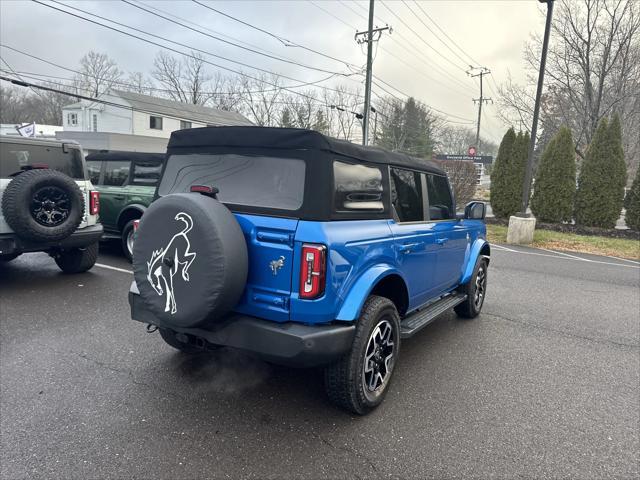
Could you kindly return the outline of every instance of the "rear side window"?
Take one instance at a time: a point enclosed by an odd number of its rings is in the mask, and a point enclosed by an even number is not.
[[[422,174],[415,172],[402,169],[390,168],[391,184],[391,199],[395,214],[400,222],[407,222],[424,221],[423,198],[420,178]]]
[[[104,161],[104,175],[102,185],[111,186],[124,186],[127,182],[129,176],[130,162],[126,161]]]
[[[133,166],[133,173],[131,183],[135,185],[148,186],[155,186],[159,181],[162,168],[162,164],[147,162],[136,162]]]
[[[455,214],[452,197],[446,177],[438,175],[428,174],[427,177],[427,186],[429,206],[429,216],[431,220],[442,220],[454,218]]]
[[[100,175],[102,163],[101,161],[87,161],[87,170],[89,177],[90,181],[95,185],[99,184]]]
[[[171,155],[168,159],[158,190],[160,196],[180,192],[189,192],[191,185],[206,185],[218,188],[218,199],[223,202],[238,205],[289,210],[297,210],[302,206],[305,180],[305,162],[300,159],[272,157],[256,155],[218,154],[189,154],[185,155]]]
[[[362,165],[357,165],[334,161],[334,187],[335,209],[338,211],[369,211],[384,212],[383,194],[382,173],[379,168]]]
[[[19,173],[30,169],[34,167],[47,168],[61,172],[75,179],[85,179],[85,172],[83,159],[80,149],[67,147],[67,153],[63,151],[62,146],[46,146],[4,142],[0,142],[0,178],[8,178],[14,176]]]

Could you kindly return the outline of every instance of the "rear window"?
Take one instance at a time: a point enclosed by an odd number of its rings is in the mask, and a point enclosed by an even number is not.
[[[291,210],[298,210],[302,205],[303,201],[305,177],[305,161],[298,159],[248,155],[226,154],[217,155],[211,154],[191,154],[187,155],[173,155],[169,157],[162,179],[158,188],[158,195],[162,196],[173,193],[188,192],[192,185],[208,185],[219,189],[218,199],[225,203],[247,206]]]
[[[380,168],[361,165],[350,164],[338,161],[333,161],[334,173],[335,207],[337,211],[364,211],[384,212],[382,174]]]
[[[80,150],[76,148],[67,148],[66,154],[61,147],[54,146],[34,145],[16,143],[0,142],[0,178],[6,178],[11,177],[23,171],[29,170],[35,166],[41,168],[47,168],[61,172],[75,179],[85,179],[85,174],[82,155]]]
[[[149,162],[135,162],[133,168],[133,176],[131,183],[135,185],[148,186],[155,186],[159,181],[162,168],[162,164]]]

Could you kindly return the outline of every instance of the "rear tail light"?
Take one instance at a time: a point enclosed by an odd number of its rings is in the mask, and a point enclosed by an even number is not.
[[[303,299],[312,299],[320,297],[324,292],[325,288],[326,266],[326,247],[323,245],[307,244],[303,244],[302,249],[302,253],[300,277],[300,289],[299,296]]]
[[[90,206],[89,211],[90,215],[95,215],[99,214],[100,206],[100,193],[97,191],[90,191],[89,196],[90,194]]]
[[[140,221],[139,219],[135,219],[133,222],[133,229],[135,233],[139,227]]]

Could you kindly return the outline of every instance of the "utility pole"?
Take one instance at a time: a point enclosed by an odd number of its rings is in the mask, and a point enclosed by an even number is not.
[[[483,76],[491,73],[489,69],[483,67],[473,68],[473,67],[466,73],[472,78],[476,77],[480,77],[480,97],[477,99],[473,99],[474,105],[477,101],[478,105],[478,112],[477,129],[475,145],[477,152],[480,152],[480,131],[481,119],[482,107],[483,103],[493,103],[493,99],[483,97]],[[473,74],[472,72],[477,70],[480,72]]]
[[[354,37],[358,44],[367,43],[367,65],[365,85],[365,101],[363,119],[363,145],[368,145],[369,125],[371,97],[372,70],[373,56],[373,42],[379,40],[383,31],[388,30],[390,34],[393,30],[388,26],[378,28],[374,28],[374,0],[370,0],[369,5],[369,10],[368,27],[367,31],[357,32]]]

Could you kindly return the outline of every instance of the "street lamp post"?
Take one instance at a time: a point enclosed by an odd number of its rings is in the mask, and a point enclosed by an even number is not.
[[[528,156],[523,186],[522,203],[522,210],[516,215],[524,218],[528,217],[527,211],[530,197],[533,167],[533,159],[536,141],[537,129],[542,91],[550,33],[553,12],[554,0],[537,0],[541,3],[547,3],[547,11],[543,45],[542,49],[539,74],[535,103]]]

